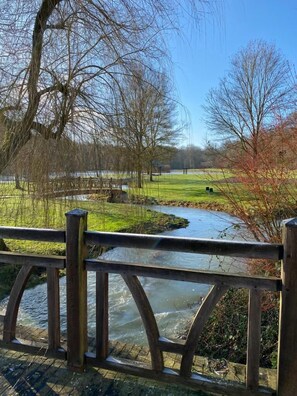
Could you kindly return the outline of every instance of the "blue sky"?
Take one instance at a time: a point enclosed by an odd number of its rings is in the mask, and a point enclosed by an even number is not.
[[[297,69],[297,0],[218,0],[218,9],[211,15],[207,15],[202,19],[197,27],[185,20],[181,36],[174,35],[170,44],[173,60],[173,70],[179,99],[188,110],[192,125],[183,144],[194,144],[200,146],[205,145],[207,139],[212,140],[212,134],[208,132],[203,120],[203,111],[202,106],[205,102],[205,98],[210,88],[217,86],[220,79],[225,75],[229,68],[230,60],[238,50],[246,46],[250,40],[261,39],[274,44],[282,53],[285,58]]]

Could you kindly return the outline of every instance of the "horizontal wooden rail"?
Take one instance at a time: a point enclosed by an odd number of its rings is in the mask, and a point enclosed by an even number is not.
[[[257,258],[279,260],[283,258],[283,245],[279,244],[273,244],[254,242],[241,242],[226,240],[203,239],[193,238],[170,237],[155,235],[146,235],[126,233],[117,233],[101,232],[85,231],[85,243],[91,245],[97,245],[113,247],[120,247],[137,248],[161,250],[180,251],[185,252],[216,255],[225,256],[236,257]]]
[[[64,230],[44,229],[33,228],[13,227],[4,227],[0,226],[0,238],[9,239],[30,240],[50,242],[58,242],[65,243],[66,237],[66,233]]]
[[[258,389],[252,391],[245,388],[245,386],[236,382],[226,381],[221,381],[219,382],[214,379],[197,374],[193,374],[190,378],[184,378],[178,375],[178,372],[174,370],[166,368],[163,372],[159,373],[150,369],[143,364],[140,366],[132,363],[130,364],[126,361],[122,361],[118,358],[108,357],[106,360],[102,361],[97,360],[95,356],[91,353],[86,353],[86,361],[87,363],[100,368],[124,373],[125,374],[134,375],[167,383],[186,385],[186,386],[191,387],[197,391],[211,392],[217,394],[223,394],[231,396],[260,396],[262,395],[271,396],[275,395],[275,391],[271,389],[259,387]]]
[[[279,340],[279,377],[278,387],[280,396],[295,396],[296,348],[296,333],[292,323],[296,323],[296,286],[297,282],[295,274],[297,232],[290,230],[293,226],[297,229],[297,222],[286,226],[293,235],[283,244],[272,244],[266,243],[163,236],[119,233],[96,232],[87,230],[87,212],[78,209],[67,213],[67,231],[30,228],[0,227],[0,238],[29,240],[66,243],[66,257],[15,253],[0,251],[0,264],[16,264],[22,266],[10,294],[5,315],[0,317],[3,321],[3,338],[0,342],[0,346],[22,350],[29,353],[38,353],[40,345],[20,344],[16,339],[16,328],[18,311],[25,286],[34,266],[47,268],[48,338],[46,349],[41,345],[43,349],[67,359],[67,366],[75,371],[83,371],[86,362],[103,368],[163,381],[188,385],[194,388],[216,393],[234,395],[246,395],[275,394],[273,390],[259,386],[259,370],[261,331],[261,298],[262,290],[281,292],[281,336]],[[206,376],[193,373],[193,357],[196,352],[201,332],[205,323],[218,302],[230,288],[245,288],[250,290],[248,325],[248,342],[247,379],[245,385],[233,382],[213,380]],[[160,250],[233,257],[269,259],[275,261],[283,259],[282,277],[267,277],[242,274],[224,273],[220,271],[199,270],[198,262],[197,269],[182,268],[96,259],[87,259],[88,245],[98,245],[108,247],[121,247]],[[137,276],[213,285],[212,289],[199,305],[185,342],[169,340],[161,336],[148,297]],[[124,279],[132,295],[141,316],[148,338],[151,357],[151,365],[147,366],[132,359],[114,359],[109,355],[108,318],[108,273],[120,274]],[[96,356],[88,353],[87,336],[87,271],[96,271]],[[61,348],[60,325],[60,306],[59,269],[66,268],[67,312],[67,357]],[[175,371],[165,367],[163,351],[182,355],[180,369]]]
[[[185,350],[185,341],[183,340],[173,341],[168,339],[164,337],[159,337],[158,342],[158,346],[160,349],[162,351],[179,354],[183,354]]]
[[[16,351],[22,352],[33,355],[41,356],[45,357],[46,356],[64,360],[66,360],[67,355],[66,351],[61,348],[58,349],[54,351],[49,349],[46,345],[42,346],[39,345],[37,346],[32,345],[20,342],[20,341],[16,339],[11,342],[6,342],[2,340],[0,340],[0,348],[10,349]]]
[[[87,178],[75,177],[62,177],[64,178],[48,180],[42,183],[30,182],[28,184],[28,191],[29,193],[41,195],[51,197],[56,197],[66,195],[77,195],[79,192],[83,194],[89,194],[92,192],[108,192],[110,193],[115,190],[122,191],[122,186],[124,183],[127,184],[128,180],[116,179],[108,178],[110,179],[97,178],[85,177]]]
[[[65,256],[47,256],[31,254],[25,254],[10,252],[0,252],[0,264],[12,264],[16,265],[35,266],[49,268],[64,269],[66,264]]]
[[[126,274],[151,277],[155,278],[208,284],[219,284],[237,288],[255,288],[273,291],[280,291],[282,286],[281,279],[274,277],[268,277],[241,275],[218,272],[213,271],[184,269],[168,267],[162,267],[154,265],[148,265],[134,264],[122,262],[101,260],[99,259],[86,259],[85,262],[87,271],[98,271],[122,274]]]

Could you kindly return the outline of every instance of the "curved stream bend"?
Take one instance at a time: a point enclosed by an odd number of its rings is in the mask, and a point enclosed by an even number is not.
[[[155,279],[151,278],[140,278],[154,311],[161,335],[170,338],[176,338],[184,329],[186,324],[193,316],[201,299],[209,291],[209,285],[205,285]],[[229,271],[236,272],[243,272],[245,264],[225,259],[221,262],[218,258],[195,254],[158,251],[150,251],[142,249],[115,248],[105,253],[102,257],[115,261],[126,261],[188,268]],[[109,307],[110,311],[110,338],[129,342],[147,343],[142,324],[135,304],[122,278],[118,275],[110,275]],[[163,235],[190,237],[218,238],[223,231],[229,228],[229,234],[223,234],[228,240],[235,232],[230,226],[238,221],[237,219],[228,215],[228,214],[190,208],[156,206],[149,208],[182,217],[186,218],[191,222],[187,228],[165,232]],[[46,285],[42,284],[25,291],[20,308],[19,323],[41,327],[47,327]],[[89,336],[95,335],[95,273],[89,272],[88,277],[88,303]],[[61,290],[61,328],[65,331],[66,317],[66,295],[65,278],[61,278],[60,282]],[[0,305],[6,305],[4,300]]]

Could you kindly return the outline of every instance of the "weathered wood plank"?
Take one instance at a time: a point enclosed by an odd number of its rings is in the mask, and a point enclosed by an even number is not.
[[[50,350],[55,350],[60,348],[60,301],[59,278],[59,270],[52,268],[47,268],[47,283],[48,317],[48,346]]]
[[[147,249],[179,251],[206,254],[227,256],[234,257],[263,258],[279,260],[283,258],[283,245],[279,244],[273,244],[254,242],[239,242],[227,240],[202,239],[194,238],[169,237],[157,235],[146,235],[126,233],[100,232],[87,231],[85,233],[86,243],[92,245],[98,245],[116,247],[133,247]]]
[[[109,340],[109,333],[108,329],[109,325],[108,310],[108,273],[103,273],[97,272],[96,275],[96,355],[98,359],[104,359],[108,356]]]
[[[165,368],[162,373],[151,370],[143,365],[140,367],[139,362],[135,362],[135,365],[129,365],[125,362],[123,365],[119,359],[108,358],[107,360],[103,361],[96,360],[89,352],[86,356],[86,362],[90,365],[109,370],[117,371],[122,373],[160,381],[168,383],[184,385],[198,391],[210,392],[218,394],[233,396],[259,396],[263,395],[270,396],[275,396],[275,391],[271,389],[262,387],[255,391],[247,390],[245,386],[238,383],[229,381],[224,382],[219,380],[214,380],[202,375],[193,375],[189,378],[184,378],[178,375],[178,373],[174,370]]]
[[[65,256],[46,256],[34,254],[26,254],[11,252],[0,252],[0,262],[3,264],[11,264],[15,265],[34,266],[61,269],[65,268]]]
[[[62,348],[59,349],[54,351],[55,350],[50,350],[45,346],[39,346],[41,345],[36,346],[25,344],[20,342],[16,339],[14,339],[10,341],[12,342],[6,342],[2,340],[0,340],[0,348],[12,350],[27,353],[33,355],[45,356],[52,357],[59,359],[66,360],[66,351]]]
[[[202,271],[167,267],[162,267],[154,265],[149,265],[135,264],[97,259],[86,259],[85,262],[87,271],[100,271],[114,273],[123,273],[141,276],[146,276],[155,278],[176,280],[189,282],[209,284],[222,284],[237,288],[245,287],[246,288],[255,288],[273,291],[277,291],[281,289],[281,279],[273,277],[266,277],[230,274],[220,272],[201,270]]]
[[[248,322],[248,331],[247,354],[246,377],[246,385],[248,389],[255,390],[259,387],[259,374],[260,352],[261,328],[261,291],[256,289],[251,289],[249,295]]]
[[[87,227],[87,212],[77,209],[66,213],[67,224],[66,231],[66,266],[67,314],[67,364],[70,369],[74,371],[84,371],[84,354],[87,349],[87,273],[83,261],[87,254],[87,248],[84,242],[84,232]]]
[[[297,332],[296,328],[297,320],[297,236],[297,218],[289,221],[284,224],[284,258],[282,268],[282,276],[283,286],[281,294],[280,319],[278,354],[278,396],[295,396],[297,388]]]
[[[0,226],[0,238],[7,239],[31,240],[39,241],[52,242],[59,242],[63,243],[65,240],[66,234],[64,230],[43,229],[35,228],[13,227],[6,227]]]
[[[158,328],[152,308],[140,282],[136,276],[132,275],[122,274],[122,276],[130,291],[133,297],[136,304],[144,325],[148,341],[151,357],[152,369],[158,371],[162,371],[164,367],[163,356],[158,345],[159,336],[159,332]]]
[[[185,350],[185,343],[184,341],[178,342],[172,341],[166,338],[162,337],[160,337],[158,341],[158,345],[161,351],[165,351],[167,352],[179,354],[183,354]]]
[[[211,313],[218,302],[228,289],[228,287],[224,286],[214,285],[207,295],[200,306],[194,319],[188,334],[186,341],[182,358],[180,371],[180,375],[184,377],[190,377],[193,360],[198,342],[199,337]]]
[[[5,342],[9,342],[15,338],[16,334],[16,328],[17,318],[20,302],[28,279],[34,267],[24,266],[20,270],[11,291],[8,302],[5,316],[4,320],[3,333],[3,339]]]

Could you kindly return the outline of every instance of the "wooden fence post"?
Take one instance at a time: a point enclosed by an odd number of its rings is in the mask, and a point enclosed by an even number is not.
[[[67,364],[70,369],[74,371],[84,371],[85,355],[87,348],[87,272],[84,265],[84,260],[87,254],[87,248],[84,242],[84,232],[87,228],[87,212],[79,209],[76,209],[66,213],[66,279],[67,301]]]
[[[56,350],[60,348],[60,298],[59,291],[60,293],[59,284],[59,270],[55,268],[47,268],[47,284],[48,306],[48,346],[50,350]]]
[[[284,222],[284,235],[283,239],[284,247],[284,255],[282,267],[282,285],[280,309],[280,325],[279,334],[278,357],[278,373],[277,396],[295,396],[297,391],[297,302],[297,218]]]
[[[107,358],[108,354],[109,343],[108,326],[108,273],[100,272],[96,272],[96,355],[97,359],[104,360]]]

